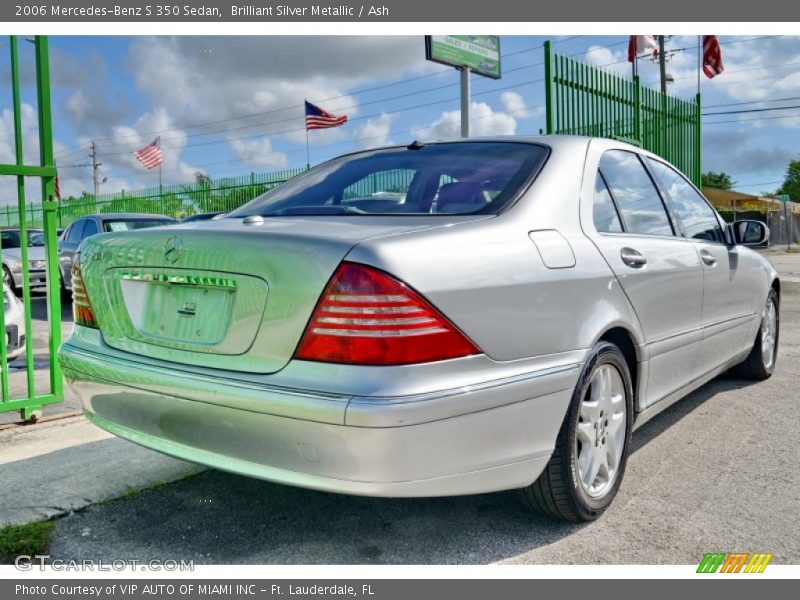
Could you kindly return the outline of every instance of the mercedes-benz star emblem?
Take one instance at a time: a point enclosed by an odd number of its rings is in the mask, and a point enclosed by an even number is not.
[[[176,236],[172,236],[165,242],[164,249],[164,256],[167,261],[174,264],[180,257],[183,251],[183,242],[181,238]]]

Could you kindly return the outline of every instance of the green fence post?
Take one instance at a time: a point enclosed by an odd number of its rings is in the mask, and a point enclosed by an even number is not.
[[[694,160],[694,182],[697,187],[700,188],[702,184],[702,162],[701,158],[702,154],[701,123],[701,94],[697,92],[696,97],[695,137]]]
[[[643,147],[643,143],[641,127],[641,82],[640,78],[637,74],[633,80],[633,136],[639,143]]]
[[[553,89],[554,85],[553,78],[553,55],[551,42],[548,40],[544,42],[545,92],[546,118],[546,132],[548,135],[554,133],[554,122],[555,110]]]
[[[47,36],[35,36],[35,55],[37,82],[40,158],[40,165],[53,168],[53,175],[42,178],[42,204],[44,221],[43,225],[46,243],[47,297],[48,305],[50,374],[51,393],[59,400],[63,399],[62,375],[57,353],[61,343],[61,305],[55,219],[57,207],[55,200],[55,163],[53,153],[53,144],[51,111],[49,54]]]

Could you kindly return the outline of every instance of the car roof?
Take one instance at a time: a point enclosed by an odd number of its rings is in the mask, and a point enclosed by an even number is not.
[[[135,219],[144,220],[167,220],[174,221],[174,219],[165,215],[141,213],[95,213],[97,214],[85,215],[80,218],[89,218],[87,217],[98,218],[101,220],[131,220]]]

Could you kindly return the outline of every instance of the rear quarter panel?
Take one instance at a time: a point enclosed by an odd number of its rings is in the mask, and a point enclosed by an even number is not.
[[[373,265],[391,273],[419,291],[452,321],[494,361],[508,361],[591,348],[602,333],[617,325],[631,329],[635,341],[640,340],[636,319],[618,283],[600,254],[581,230],[579,224],[579,199],[586,144],[585,140],[576,139],[553,147],[550,157],[538,179],[517,203],[496,218],[451,227],[365,241],[351,250],[346,259]],[[539,230],[557,230],[569,243],[576,258],[574,267],[555,269],[546,267],[528,233]]]

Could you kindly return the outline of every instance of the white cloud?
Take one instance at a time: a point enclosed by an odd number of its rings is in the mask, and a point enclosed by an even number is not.
[[[500,95],[500,100],[504,107],[504,111],[517,119],[521,119],[534,118],[542,115],[545,111],[543,106],[533,108],[529,108],[522,95],[516,92],[510,91],[505,91]]]
[[[156,137],[160,137],[160,147],[163,153],[162,178],[164,184],[180,183],[193,180],[195,172],[201,169],[182,160],[181,155],[187,143],[187,135],[185,131],[175,127],[170,116],[164,108],[158,108],[141,116],[131,125],[117,125],[112,128],[109,136],[98,144],[98,153],[103,163],[101,170],[102,175],[110,178],[105,187],[109,192],[115,190],[112,179],[118,176],[118,170],[127,171],[126,175],[134,177],[134,186],[139,187],[148,187],[158,184],[157,168],[148,172],[135,156],[134,152],[153,141]],[[88,146],[90,139],[80,139],[83,145]]]
[[[250,166],[257,167],[281,169],[288,167],[288,160],[287,155],[283,152],[275,151],[272,146],[270,139],[265,137],[251,140],[230,140],[229,144],[231,148],[242,162]]]
[[[472,102],[471,107],[470,122],[470,136],[512,135],[516,132],[517,120],[512,116],[507,114],[495,112],[490,105],[484,102]],[[455,138],[460,136],[461,128],[461,110],[443,112],[441,116],[428,126],[424,126],[412,128],[412,137],[423,139],[436,139]]]
[[[392,124],[397,118],[397,114],[388,114],[384,113],[377,117],[369,119],[355,131],[353,138],[356,144],[360,148],[366,148],[383,146],[388,145],[393,143],[390,137],[390,129]]]

